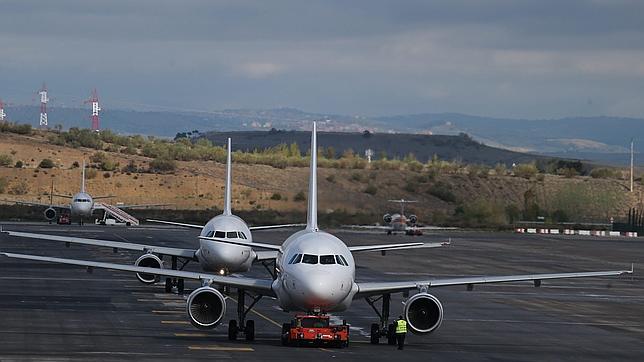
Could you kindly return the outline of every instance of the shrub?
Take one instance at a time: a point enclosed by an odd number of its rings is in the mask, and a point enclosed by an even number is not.
[[[514,175],[518,177],[523,177],[521,178],[529,179],[533,177],[538,173],[538,169],[535,165],[531,163],[532,164],[519,164],[514,167]]]
[[[86,179],[92,179],[96,178],[97,174],[97,170],[92,168],[88,168],[90,169],[86,169],[85,175]]]
[[[273,193],[270,198],[272,200],[280,200],[282,199],[282,195],[279,193]]]
[[[55,167],[55,166],[54,162],[50,159],[46,158],[41,161],[38,166],[40,168],[51,168]]]
[[[12,157],[9,155],[4,154],[0,154],[0,166],[5,167],[11,165],[13,162]]]
[[[452,191],[450,185],[441,181],[439,181],[429,188],[429,194],[443,201],[448,202],[456,202],[456,197]]]
[[[593,178],[618,178],[621,176],[621,172],[617,170],[606,168],[595,168],[590,172],[590,176]]]
[[[111,176],[112,175],[108,172],[105,172],[103,175],[104,178],[110,178]]]
[[[176,161],[172,159],[164,158],[156,158],[150,162],[149,167],[149,172],[170,172],[176,170]]]
[[[304,192],[303,191],[299,191],[294,197],[293,200],[299,202],[304,201],[306,200],[306,196]]]
[[[559,175],[561,175],[567,178],[572,178],[579,175],[578,171],[576,169],[572,168],[559,168],[556,173]]]
[[[20,160],[18,160],[15,165],[14,167],[17,168],[22,168],[24,166],[22,161]]]
[[[466,203],[462,208],[462,212],[461,216],[465,224],[469,226],[499,226],[507,223],[506,215],[506,211],[502,204],[498,202],[483,199],[479,199]]]
[[[372,184],[370,184],[365,188],[364,192],[371,195],[375,195],[376,194],[378,190],[376,186]]]
[[[335,183],[335,175],[330,175],[326,177],[326,180],[331,183]]]

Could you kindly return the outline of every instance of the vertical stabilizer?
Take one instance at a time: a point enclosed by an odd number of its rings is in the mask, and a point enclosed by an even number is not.
[[[317,133],[316,121],[313,124],[313,129],[311,138],[310,165],[309,188],[308,202],[307,219],[307,230],[314,231],[318,231],[317,210]]]
[[[83,193],[85,193],[85,162],[83,159],[82,165],[81,184],[81,188],[80,192]]]
[[[232,174],[231,176],[232,171],[231,162],[231,138],[228,138],[227,145],[227,152],[226,175],[225,193],[224,200],[224,208],[223,215],[232,215],[231,206],[231,183]]]

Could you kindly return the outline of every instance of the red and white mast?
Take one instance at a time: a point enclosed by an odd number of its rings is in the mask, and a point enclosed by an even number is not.
[[[99,113],[101,110],[99,103],[99,101],[96,88],[94,89],[89,99],[83,102],[87,104],[90,103],[92,104],[92,114],[91,116],[92,130],[96,131],[100,131],[99,124]]]
[[[47,104],[49,101],[47,88],[45,84],[43,82],[43,86],[42,88],[38,93],[40,96],[40,116],[39,125],[42,127],[47,127],[48,125],[47,108]]]

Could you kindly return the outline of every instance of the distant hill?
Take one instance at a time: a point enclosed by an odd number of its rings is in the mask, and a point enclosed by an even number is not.
[[[245,109],[204,112],[168,111],[139,111],[106,109],[101,116],[101,126],[122,133],[172,137],[179,132],[198,130],[203,132],[212,131],[221,132],[278,129],[308,131],[312,120],[320,121],[320,129],[326,131],[360,133],[367,129],[377,134],[398,133],[443,135],[456,135],[466,133],[476,140],[490,146],[516,151],[600,161],[623,165],[627,160],[628,144],[631,138],[644,134],[644,119],[602,116],[598,117],[576,117],[545,120],[509,119],[474,116],[455,113],[434,113],[380,117],[372,117],[309,113],[290,108],[259,110]],[[49,113],[50,125],[62,124],[64,128],[89,126],[89,109],[52,107]],[[37,125],[39,110],[37,106],[7,107],[7,114],[11,120]],[[636,140],[636,153],[644,154],[644,140]],[[644,159],[637,155],[636,164],[644,165]]]
[[[492,166],[498,163],[508,164],[529,162],[539,159],[544,159],[548,157],[515,152],[487,146],[473,140],[465,135],[455,136],[408,134],[391,134],[381,133],[365,135],[357,133],[320,132],[318,136],[318,142],[320,146],[325,148],[332,147],[338,155],[344,151],[350,149],[361,155],[365,155],[365,150],[370,149],[374,152],[374,158],[379,158],[380,153],[385,152],[388,158],[402,158],[411,153],[421,162],[426,162],[436,155],[443,160],[456,160],[470,164],[483,164]],[[244,150],[263,149],[275,146],[282,143],[286,144],[297,143],[300,150],[310,149],[310,132],[298,131],[255,131],[253,132],[211,132],[201,135],[217,144],[223,145],[228,137],[232,138],[232,143],[235,150]]]

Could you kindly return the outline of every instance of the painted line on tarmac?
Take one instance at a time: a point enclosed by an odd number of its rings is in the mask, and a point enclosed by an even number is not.
[[[173,334],[177,337],[209,337],[212,335],[205,333],[175,333]]]
[[[623,323],[603,322],[577,322],[555,321],[546,321],[524,320],[495,319],[484,319],[466,318],[461,319],[444,319],[444,321],[455,322],[483,322],[488,323],[492,322],[499,323],[513,323],[536,324],[566,325],[596,326],[611,326],[634,327],[638,327],[642,325],[638,324],[627,324]]]
[[[252,309],[251,312],[266,320],[267,321],[280,328],[283,326],[274,320],[258,312],[254,309]],[[228,298],[232,300],[236,303],[238,303],[238,301],[234,298],[230,297]],[[245,305],[245,307],[249,307],[247,306]]]
[[[71,278],[39,277],[8,277],[0,277],[0,280],[28,280],[51,281],[75,281],[92,282],[96,281],[105,282],[127,282],[132,280],[130,279],[107,279],[85,278],[86,279],[80,278]]]
[[[184,314],[185,312],[185,310],[152,310],[152,313],[159,314]]]
[[[121,235],[114,233],[111,234],[113,235],[117,238],[127,243],[132,243],[129,240],[124,237],[121,236]]]
[[[188,349],[191,350],[198,350],[219,351],[240,352],[254,352],[254,349],[250,347],[232,347],[212,346],[189,346]]]
[[[167,320],[163,320],[162,319],[161,324],[174,324],[187,325],[191,323],[187,321],[181,321]]]

